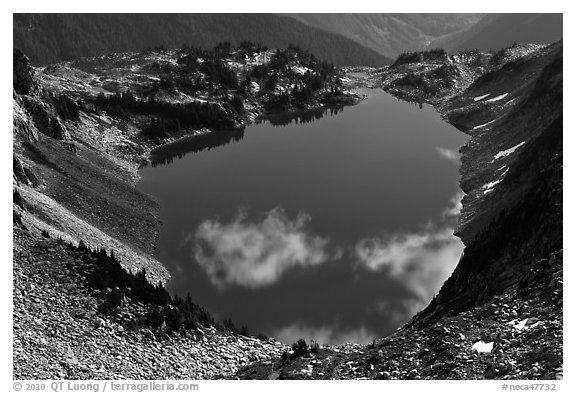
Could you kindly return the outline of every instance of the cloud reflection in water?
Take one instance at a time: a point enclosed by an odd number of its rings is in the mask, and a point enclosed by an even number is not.
[[[451,149],[442,147],[436,147],[437,152],[439,153],[441,157],[446,159],[452,162],[457,165],[460,165],[460,154],[457,152]]]
[[[451,199],[449,206],[442,214],[445,222],[440,226],[429,224],[419,231],[411,233],[400,233],[365,239],[358,242],[355,248],[356,258],[358,265],[370,271],[379,272],[384,271],[404,285],[404,287],[415,295],[415,299],[405,302],[404,307],[407,313],[413,315],[427,305],[454,269],[464,251],[464,246],[460,239],[453,234],[454,230],[452,226],[448,221],[453,221],[459,214],[462,207],[461,201],[464,195],[463,191],[459,190]]]
[[[300,323],[294,323],[278,329],[274,331],[272,336],[279,341],[288,344],[293,343],[300,338],[304,338],[309,344],[312,340],[319,344],[338,344],[352,342],[352,343],[369,344],[377,335],[364,326],[353,329],[343,329],[336,324],[332,325],[325,325],[317,327],[307,325]]]
[[[301,212],[293,220],[287,217],[283,209],[278,206],[267,213],[261,222],[247,222],[245,213],[241,211],[232,222],[224,224],[214,220],[207,220],[201,223],[192,239],[195,244],[195,258],[208,275],[212,283],[222,290],[233,284],[255,289],[271,285],[278,281],[285,271],[296,266],[314,266],[325,262],[331,257],[326,250],[329,240],[306,232],[305,227],[311,216]]]
[[[355,250],[357,260],[360,266],[368,270],[376,272],[387,272],[389,276],[401,282],[408,290],[414,294],[418,304],[410,308],[421,308],[427,304],[440,288],[442,284],[453,270],[461,255],[464,247],[461,241],[453,235],[453,229],[447,227],[438,229],[429,227],[419,233],[399,234],[388,237],[365,239],[357,243]]]
[[[311,217],[301,212],[291,219],[281,207],[276,207],[265,214],[261,220],[249,220],[242,210],[231,222],[224,223],[214,219],[203,221],[188,241],[194,244],[194,257],[213,283],[221,292],[233,286],[258,289],[276,284],[289,269],[317,266],[343,257],[341,249],[330,245],[330,239],[312,234],[306,227]],[[349,266],[351,270],[383,274],[399,283],[412,296],[392,299],[375,296],[374,303],[366,304],[366,313],[373,315],[381,315],[388,323],[399,326],[427,305],[453,270],[465,248],[460,240],[453,235],[453,221],[460,211],[462,194],[461,190],[450,199],[449,207],[442,214],[443,222],[438,225],[429,224],[417,231],[362,239],[346,251],[346,258],[353,262]],[[304,322],[293,322],[273,328],[273,336],[282,341],[289,343],[301,337],[321,343],[370,342],[378,334],[362,321],[355,326],[332,323],[308,324]]]

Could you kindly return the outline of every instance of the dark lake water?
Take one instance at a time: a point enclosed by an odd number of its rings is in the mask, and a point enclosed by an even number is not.
[[[200,138],[184,140],[155,152],[151,159],[153,163],[141,171],[142,179],[138,187],[160,202],[163,223],[156,256],[173,274],[168,290],[183,295],[189,292],[194,300],[205,307],[218,319],[231,318],[237,326],[247,325],[252,333],[262,332],[290,344],[300,337],[322,343],[366,342],[395,330],[426,305],[455,267],[463,250],[461,241],[452,235],[456,223],[460,197],[458,148],[469,138],[443,121],[433,108],[401,102],[379,90],[365,90],[370,97],[354,107],[304,112],[297,116],[277,116],[241,131],[220,132]]]

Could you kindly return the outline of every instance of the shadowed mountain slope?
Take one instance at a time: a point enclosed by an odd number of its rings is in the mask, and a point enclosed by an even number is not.
[[[463,50],[478,49],[482,51],[495,50],[509,46],[515,43],[534,43],[538,44],[555,42],[563,37],[563,14],[488,14],[479,22],[468,30],[445,37],[432,42],[431,47],[442,47],[451,52],[457,52]]]
[[[163,45],[170,48],[180,47],[185,44],[206,48],[211,48],[220,42],[229,41],[233,43],[244,41],[257,42],[272,48],[286,47],[291,43],[311,52],[320,59],[329,61],[337,65],[359,65],[380,66],[391,63],[389,59],[344,37],[310,27],[291,18],[268,14],[13,14],[13,44],[29,56],[33,64],[40,65],[115,52],[140,51],[150,47]]]
[[[483,14],[371,14],[364,13],[360,14],[319,14],[301,13],[288,15],[308,25],[347,37],[366,47],[372,49],[385,56],[394,57],[405,51],[423,50],[429,42],[447,34],[466,30],[480,20]]]

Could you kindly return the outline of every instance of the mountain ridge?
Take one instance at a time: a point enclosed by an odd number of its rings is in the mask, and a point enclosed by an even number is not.
[[[427,46],[428,42],[450,33],[467,29],[478,21],[483,14],[364,14],[285,14],[308,25],[345,36],[388,57],[395,57],[405,51],[422,50]]]
[[[116,52],[141,51],[151,47],[164,45],[168,48],[175,48],[187,45],[209,48],[221,42],[228,41],[237,44],[242,41],[250,41],[277,48],[294,44],[311,52],[323,60],[329,61],[337,65],[361,65],[382,66],[391,62],[391,60],[342,36],[329,33],[303,24],[291,18],[272,14],[13,14],[13,45],[24,51],[35,65],[46,64]]]
[[[547,44],[555,42],[562,38],[563,30],[563,14],[520,14],[488,14],[469,29],[443,37],[431,42],[430,47],[442,47],[451,53],[460,51],[477,49],[483,51],[496,50],[510,46],[515,43],[526,44]]]

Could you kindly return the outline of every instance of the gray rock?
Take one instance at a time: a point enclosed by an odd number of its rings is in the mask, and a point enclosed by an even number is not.
[[[39,90],[38,84],[34,77],[34,71],[27,56],[23,52],[16,48],[13,48],[13,87],[15,92],[19,94],[30,95],[38,94]]]
[[[39,97],[26,96],[22,96],[22,102],[27,112],[30,114],[36,128],[42,133],[54,139],[66,141],[71,141],[71,135],[60,120],[54,109],[52,108]]]

